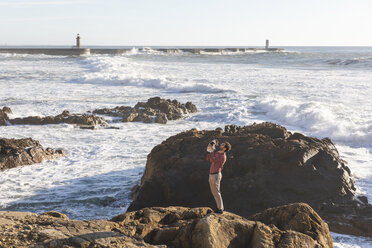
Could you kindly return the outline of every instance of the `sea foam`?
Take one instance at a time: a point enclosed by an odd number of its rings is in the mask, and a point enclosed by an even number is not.
[[[363,147],[364,146],[372,146],[372,123],[350,118],[352,114],[348,115],[349,112],[352,112],[348,107],[342,104],[328,104],[323,102],[303,101],[298,101],[279,96],[277,97],[266,97],[258,99],[255,107],[263,111],[268,118],[278,121],[283,124],[298,127],[318,137],[331,137],[334,141],[353,146]]]

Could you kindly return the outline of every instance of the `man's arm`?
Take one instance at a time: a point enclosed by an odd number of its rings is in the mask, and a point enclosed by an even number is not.
[[[212,145],[210,144],[208,144],[207,149],[207,153],[206,160],[209,161],[210,161],[211,157],[214,152],[213,151]]]
[[[207,152],[206,160],[212,162],[211,159],[213,153],[211,153]]]

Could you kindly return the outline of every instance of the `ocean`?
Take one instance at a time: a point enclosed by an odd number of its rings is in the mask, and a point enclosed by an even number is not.
[[[9,106],[13,112],[12,118],[33,115],[43,116],[60,114],[64,109],[74,113],[83,113],[99,108],[126,105],[130,106],[154,96],[186,102],[191,100],[200,111],[177,121],[171,121],[167,124],[117,123],[111,124],[119,129],[82,130],[68,124],[40,126],[12,126],[0,127],[0,137],[13,138],[31,137],[40,141],[44,147],[62,148],[67,151],[67,156],[60,159],[8,170],[0,173],[0,210],[42,212],[52,210],[60,211],[75,219],[109,218],[125,212],[130,203],[130,192],[132,187],[139,183],[146,164],[146,158],[152,148],[170,136],[191,128],[204,129],[214,129],[228,124],[249,125],[255,122],[270,121],[283,125],[289,130],[320,138],[329,137],[334,141],[342,157],[348,162],[355,179],[359,194],[372,198],[372,47],[286,47],[282,52],[227,52],[211,54],[193,54],[185,53],[167,54],[149,49],[141,52],[134,48],[126,54],[116,55],[59,56],[8,54],[0,54],[0,107]],[[332,233],[336,247],[371,247],[372,239]]]

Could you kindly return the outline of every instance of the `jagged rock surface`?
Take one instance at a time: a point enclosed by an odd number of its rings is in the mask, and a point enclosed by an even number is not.
[[[224,132],[221,128],[211,131],[199,131],[195,129],[184,132],[169,138],[154,148],[148,156],[145,172],[141,180],[141,184],[134,193],[134,200],[128,210],[136,210],[144,207],[177,205],[190,207],[207,206],[215,207],[215,203],[211,194],[208,183],[209,164],[205,159],[205,148],[212,139],[231,142],[233,149],[229,154],[224,168],[221,189],[226,209],[234,213],[247,217],[268,208],[296,202],[305,202],[314,208],[324,219],[330,223],[330,228],[339,231],[366,236],[372,236],[371,227],[372,220],[371,207],[367,201],[362,202],[357,197],[351,173],[345,161],[341,159],[333,143],[327,137],[321,140],[303,135],[299,133],[290,133],[284,127],[271,123],[263,123],[240,127],[234,125],[226,126]],[[354,219],[364,220],[362,227],[360,223],[350,221],[351,216]],[[349,225],[349,230],[337,228],[337,225]]]
[[[131,238],[122,234],[116,230],[119,225],[113,222],[104,220],[94,220],[86,221],[70,220],[66,215],[56,212],[49,212],[39,215],[33,213],[23,212],[0,212],[0,247],[15,248],[27,248],[31,247],[44,248],[56,248],[61,247],[66,248],[79,247],[112,248],[153,247],[163,247],[150,245],[142,241]]]
[[[328,230],[328,226],[321,218],[309,205],[302,203],[296,203],[267,209],[248,218],[251,220],[259,221],[267,225],[273,224],[274,225],[281,230],[295,230],[311,237],[321,243],[325,244],[329,247],[333,246],[332,239],[330,233],[323,230]]]
[[[35,163],[39,163],[45,160],[49,160],[58,158],[62,157],[66,155],[65,151],[61,150],[57,150],[50,148],[44,149],[42,145],[37,141],[30,138],[22,139],[12,139],[0,138],[0,171],[3,170],[13,168],[19,166],[26,165],[30,165]]]
[[[282,213],[282,221],[290,223],[291,229],[281,229],[271,224],[264,224],[260,222],[249,220],[234,214],[225,212],[221,215],[212,213],[211,208],[197,208],[173,207],[161,208],[157,207],[144,209],[116,216],[111,220],[89,220],[85,221],[71,220],[65,215],[57,212],[49,212],[39,215],[31,213],[11,212],[0,212],[0,247],[93,247],[97,248],[110,247],[201,247],[205,248],[226,247],[234,248],[241,247],[333,247],[332,240],[327,226],[311,208],[304,204],[294,204],[290,207],[300,212],[294,217],[287,215],[285,220]],[[283,206],[278,212],[286,211],[287,206]],[[273,222],[277,221],[274,215]],[[301,218],[297,217],[301,214]]]
[[[295,218],[288,214],[285,222],[291,223],[291,228],[283,229],[278,228],[270,223],[266,225],[260,222],[252,221],[246,219],[240,216],[226,212],[222,215],[212,213],[211,208],[195,208],[191,209],[182,207],[170,207],[166,208],[154,207],[127,213],[113,218],[114,221],[118,222],[126,235],[135,236],[144,239],[147,243],[154,244],[164,244],[171,247],[201,247],[205,248],[224,247],[327,247],[333,247],[333,243],[327,226],[316,213],[307,204],[294,204],[290,206],[283,206],[277,211],[281,213],[289,207],[298,211],[302,218]],[[276,222],[275,215],[272,221]],[[306,222],[306,224],[299,223]]]
[[[94,110],[93,113],[98,114],[107,115],[117,117],[121,117],[123,122],[141,122],[150,123],[154,122],[157,123],[166,124],[168,120],[176,120],[182,118],[183,115],[197,112],[196,106],[190,102],[185,103],[187,104],[182,104],[176,100],[166,100],[159,97],[150,98],[147,102],[138,102],[134,107],[124,106],[119,106],[112,109],[107,108]]]
[[[73,124],[84,127],[94,127],[99,125],[101,126],[105,126],[108,124],[104,118],[94,115],[88,114],[70,114],[70,112],[65,110],[60,114],[56,116],[48,116],[44,117],[36,116],[31,116],[22,118],[18,118],[10,119],[6,113],[11,113],[11,109],[7,107],[7,112],[4,111],[5,106],[2,111],[0,109],[0,125],[7,125],[7,122],[14,125],[37,125],[58,124],[65,123],[69,124]]]

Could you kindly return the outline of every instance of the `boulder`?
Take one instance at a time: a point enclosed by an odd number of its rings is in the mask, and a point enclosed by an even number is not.
[[[157,123],[166,124],[168,120],[176,120],[182,118],[183,115],[197,112],[196,106],[190,102],[185,103],[187,104],[182,104],[176,100],[166,100],[159,97],[150,98],[147,102],[138,102],[134,107],[124,106],[119,106],[112,109],[107,108],[99,109],[94,110],[93,113],[98,114],[107,115],[115,117],[121,117],[123,122],[134,122]]]
[[[50,148],[44,149],[42,145],[37,141],[30,138],[20,139],[12,139],[0,138],[0,171],[3,170],[13,168],[19,166],[26,165],[30,165],[35,163],[39,163],[45,160],[49,160],[58,158],[62,157],[66,155],[65,151],[61,150],[57,150]]]
[[[98,248],[115,247],[182,247],[186,248],[199,247],[207,248],[222,247],[315,247],[334,247],[327,226],[312,209],[305,204],[298,204],[298,210],[302,214],[302,218],[294,218],[287,214],[287,219],[281,218],[280,221],[290,222],[291,229],[282,229],[272,224],[267,225],[261,222],[249,220],[234,214],[226,212],[222,214],[214,214],[210,208],[161,207],[147,208],[119,215],[109,220],[89,220],[81,221],[69,219],[66,215],[53,211],[44,213],[40,215],[24,212],[0,212],[0,247],[94,247]],[[310,223],[307,229],[302,228],[303,224],[296,222],[303,222]],[[286,206],[282,206],[280,211],[285,211]],[[273,221],[279,223],[274,216]],[[295,209],[296,205],[290,207]]]
[[[0,109],[0,126],[5,126],[9,120],[9,118],[7,114],[11,114],[12,112],[10,108],[8,107],[2,107],[4,108]]]
[[[274,225],[281,230],[296,230],[296,231],[307,235],[314,239],[323,244],[327,244],[327,247],[332,247],[333,244],[331,236],[328,230],[328,226],[321,218],[309,205],[302,203],[295,203],[291,204],[267,209],[248,218],[251,220],[259,221],[267,225],[273,224]]]
[[[233,125],[226,126],[224,131],[220,128],[208,131],[200,131],[193,129],[173,136],[153,148],[147,159],[146,168],[141,180],[141,184],[133,194],[133,201],[128,210],[132,211],[147,207],[177,205],[189,207],[210,206],[215,208],[215,203],[209,189],[208,178],[210,163],[205,160],[207,144],[214,139],[231,142],[232,151],[228,153],[221,184],[221,188],[226,210],[246,217],[269,208],[296,202],[304,202],[308,204],[318,212],[322,218],[329,222],[331,230],[337,224],[342,225],[349,223],[351,229],[363,236],[372,236],[372,232],[365,226],[370,226],[372,218],[371,205],[358,199],[350,170],[345,161],[341,159],[335,146],[329,138],[319,139],[305,136],[299,133],[290,133],[283,127],[270,122],[241,127]],[[366,222],[362,228],[355,224],[350,224],[350,216],[358,216]],[[350,229],[345,233],[352,233]],[[363,217],[361,213],[368,215]]]
[[[327,219],[327,223],[333,232],[348,234],[357,236],[361,236],[372,237],[372,206],[369,204],[363,205],[365,204],[360,205],[356,203],[353,204],[347,203],[343,204],[336,204],[331,208],[327,206],[326,209],[321,210],[323,214]]]

